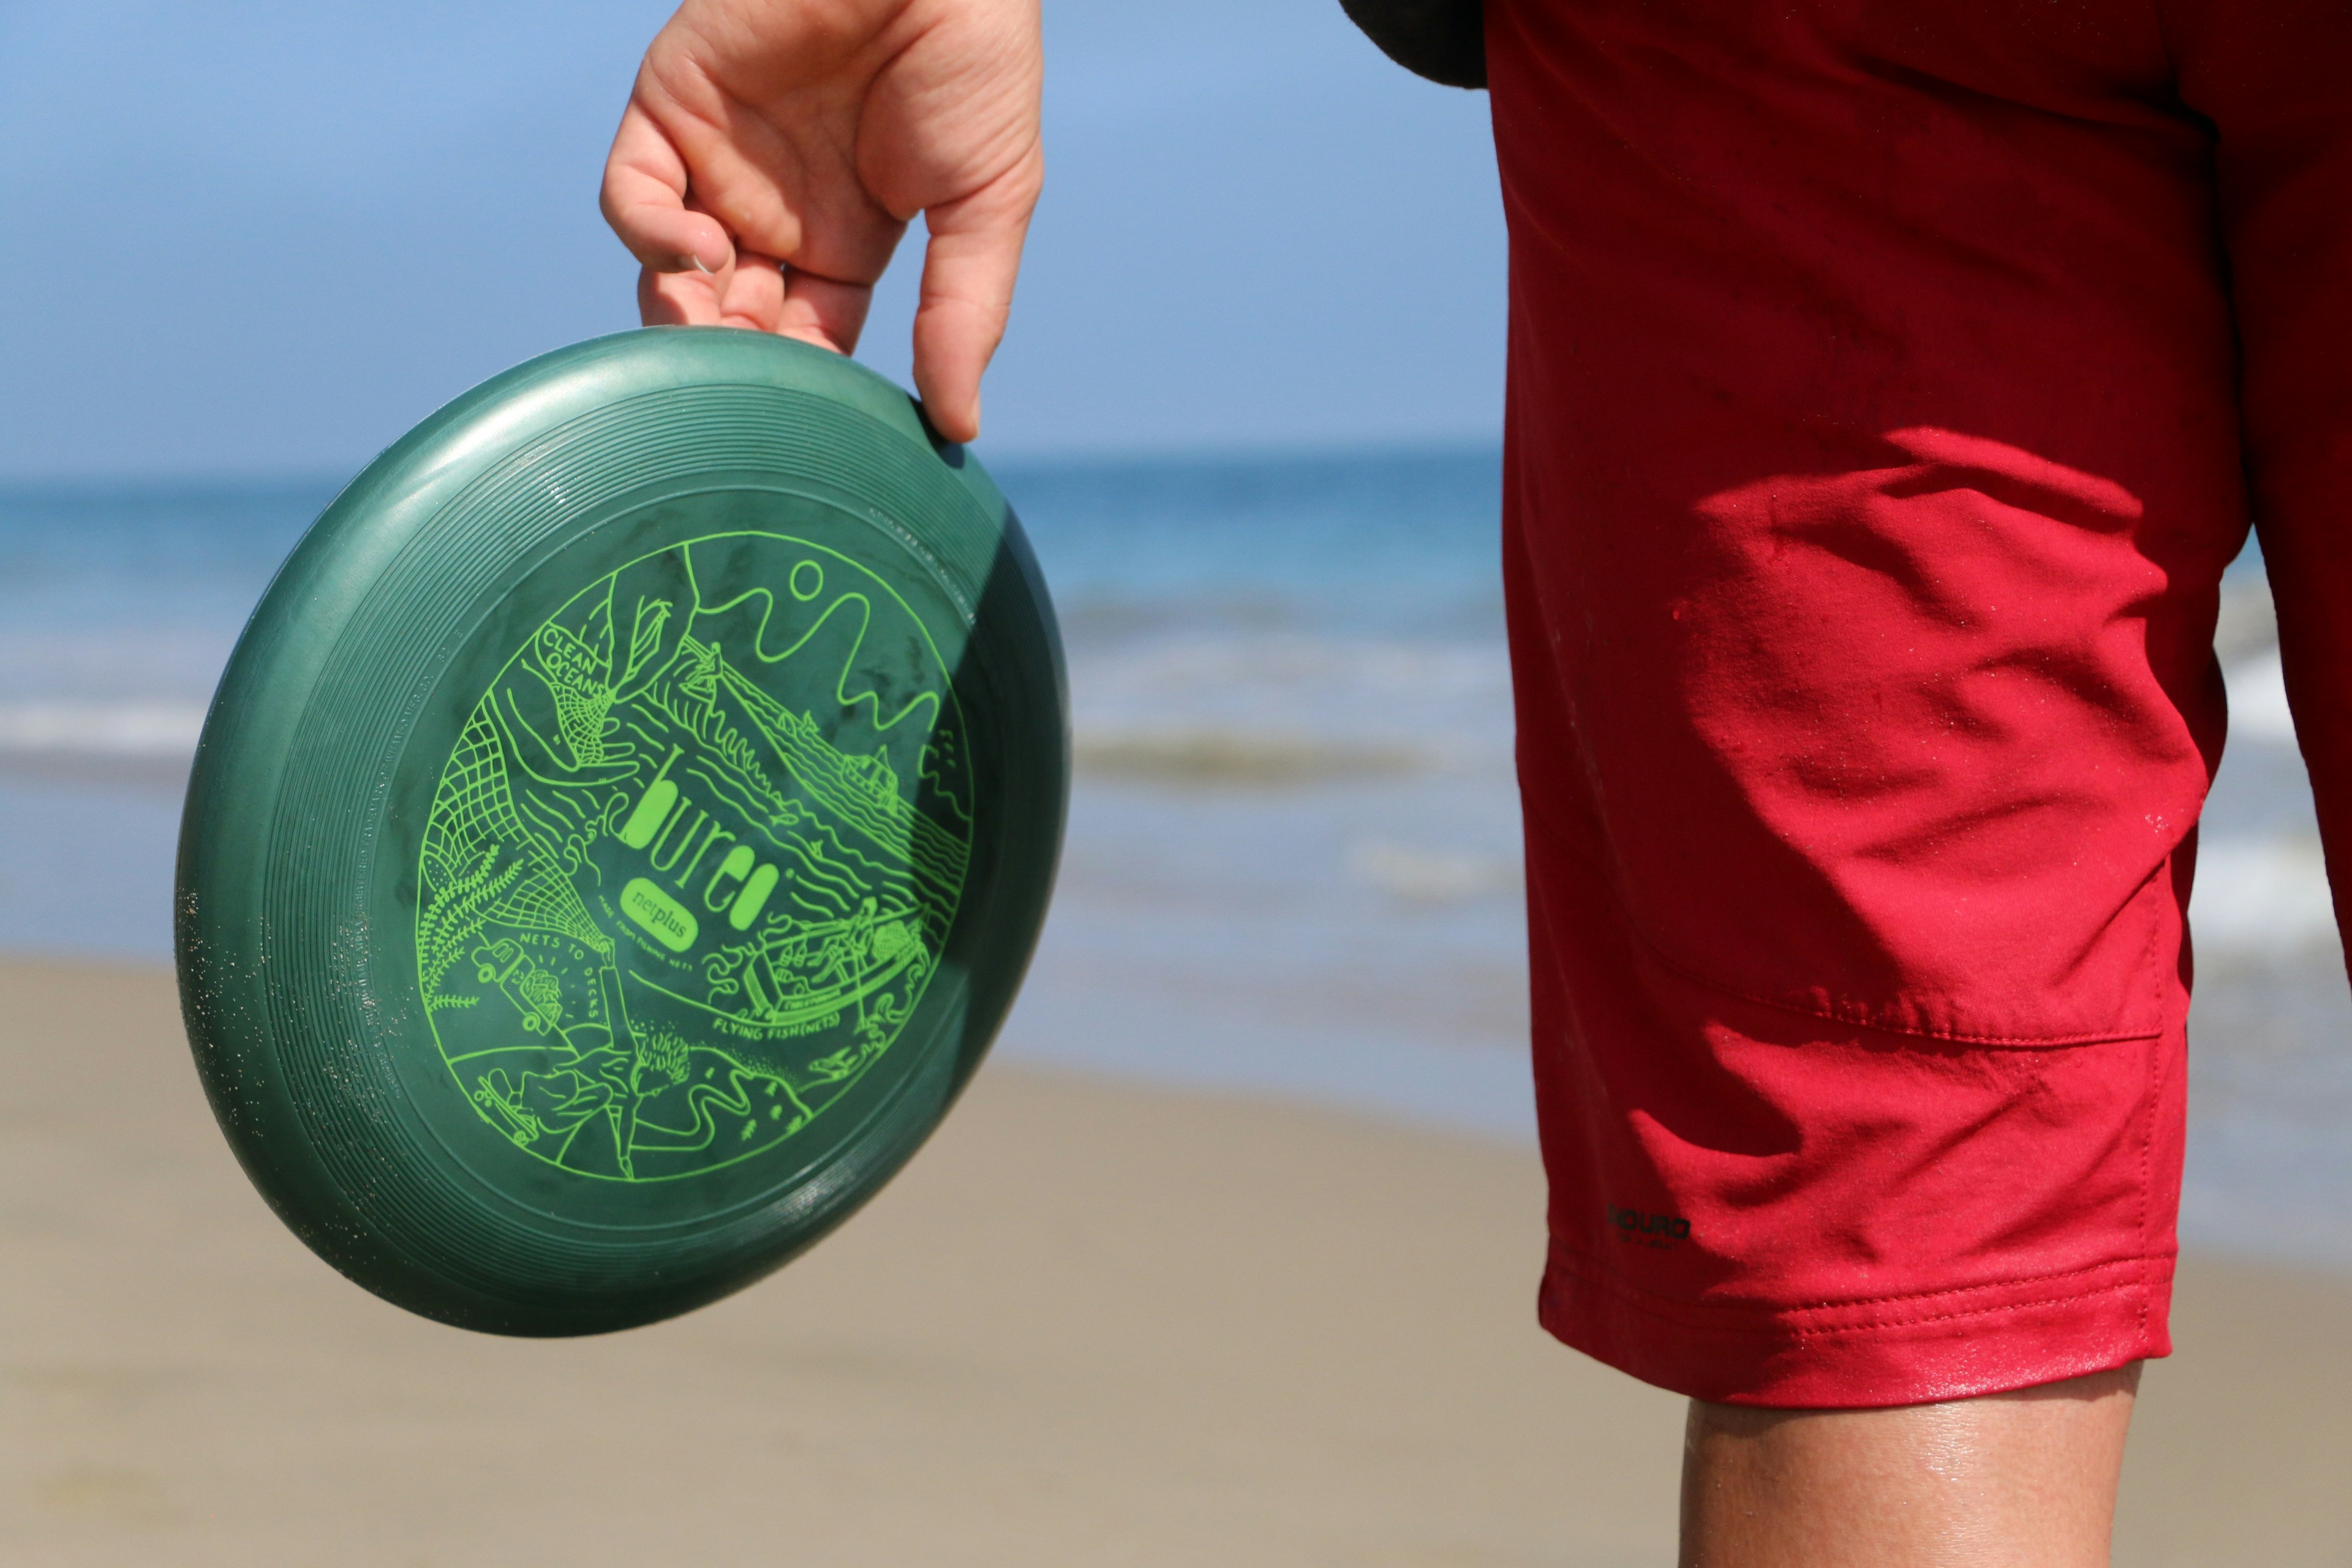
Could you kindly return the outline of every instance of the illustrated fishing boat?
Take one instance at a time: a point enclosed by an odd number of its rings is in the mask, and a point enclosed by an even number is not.
[[[910,907],[882,911],[869,897],[854,914],[842,920],[797,922],[764,932],[761,941],[741,953],[740,974],[746,1017],[768,1027],[788,1028],[819,1025],[840,1015],[911,970],[918,978],[932,962],[923,937],[919,913]]]

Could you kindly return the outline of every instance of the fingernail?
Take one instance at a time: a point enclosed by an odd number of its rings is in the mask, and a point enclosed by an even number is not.
[[[697,270],[708,277],[716,277],[713,269],[704,263],[698,255],[689,252],[688,258]]]

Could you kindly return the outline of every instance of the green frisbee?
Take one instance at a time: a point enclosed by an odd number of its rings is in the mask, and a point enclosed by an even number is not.
[[[281,1218],[336,1268],[404,1308],[470,1329],[538,1336],[615,1331],[700,1306],[776,1268],[851,1215],[917,1151],[975,1069],[1011,1004],[1043,919],[1058,855],[1069,771],[1065,677],[1050,602],[1014,516],[971,454],[933,436],[905,393],[841,357],[750,331],[664,329],[589,342],[527,363],[453,402],[373,463],[320,517],[271,584],[232,658],[205,729],[187,799],[178,865],[176,943],[183,1006],[203,1081],[238,1159]]]

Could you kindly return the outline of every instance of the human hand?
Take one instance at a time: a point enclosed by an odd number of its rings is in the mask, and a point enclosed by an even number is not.
[[[726,324],[779,332],[843,353],[854,351],[877,281],[909,219],[923,213],[929,234],[914,331],[914,378],[933,426],[953,441],[979,435],[981,377],[1004,331],[1024,235],[1041,184],[1039,0],[687,0],[650,45],[606,165],[601,203],[607,221],[642,265],[639,308],[646,324]]]

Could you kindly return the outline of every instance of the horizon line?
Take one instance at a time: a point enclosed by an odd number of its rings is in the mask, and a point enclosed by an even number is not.
[[[1014,447],[994,452],[979,443],[979,455],[992,467],[1140,468],[1186,465],[1315,462],[1500,455],[1500,432],[1490,437],[1465,435],[1421,438],[1314,439],[1147,446],[1123,445]],[[151,492],[175,489],[305,489],[343,485],[364,470],[373,457],[344,467],[321,463],[265,468],[208,469],[163,466],[54,470],[0,470],[0,493],[83,491]]]

